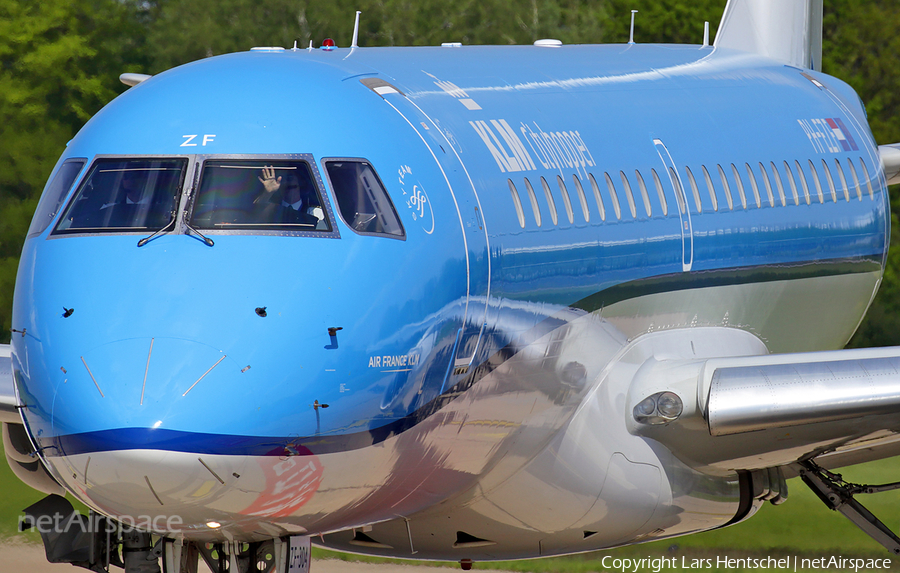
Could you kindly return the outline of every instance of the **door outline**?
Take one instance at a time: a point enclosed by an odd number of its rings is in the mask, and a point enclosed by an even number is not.
[[[693,234],[691,214],[680,173],[665,144],[659,138],[654,138],[653,143],[669,177],[676,200],[679,217],[679,223],[682,239],[682,272],[688,272],[692,269],[693,257]]]

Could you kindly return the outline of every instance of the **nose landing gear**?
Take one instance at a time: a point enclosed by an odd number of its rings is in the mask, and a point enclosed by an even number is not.
[[[98,573],[109,573],[111,566],[121,569],[126,573],[197,573],[200,557],[212,573],[308,573],[310,560],[310,538],[303,536],[286,537],[254,542],[211,542],[207,543],[166,538],[119,523],[94,512],[87,516],[75,511],[69,500],[57,495],[51,495],[23,510],[24,516],[20,521],[20,531],[35,528],[41,535],[48,561],[52,563],[68,563]]]
[[[287,538],[248,543],[243,542],[211,543],[180,542],[176,540],[168,539],[162,540],[163,565],[163,573],[197,573],[198,558],[202,558],[212,573],[289,573],[299,572],[309,573],[308,537],[306,546],[305,561],[295,558],[291,550],[293,544]],[[294,563],[305,564],[305,568],[290,566]]]

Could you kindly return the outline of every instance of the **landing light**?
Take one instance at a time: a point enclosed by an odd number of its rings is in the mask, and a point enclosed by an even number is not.
[[[213,521],[210,521],[206,523],[206,526],[212,529],[217,529],[221,527],[221,523]]]
[[[669,423],[678,418],[683,413],[683,403],[681,399],[677,394],[670,392],[660,392],[647,397],[636,405],[633,410],[633,415],[635,420],[640,423],[651,425],[661,425]]]

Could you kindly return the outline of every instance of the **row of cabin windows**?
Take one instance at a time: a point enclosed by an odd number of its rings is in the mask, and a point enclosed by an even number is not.
[[[705,185],[711,203],[705,208],[719,211],[719,200],[714,180],[717,176],[729,210],[734,210],[738,204],[742,210],[751,207],[799,205],[803,202],[807,205],[814,203],[838,202],[841,198],[849,202],[853,196],[862,201],[865,186],[870,198],[874,198],[874,191],[866,162],[860,156],[857,167],[849,157],[843,163],[835,157],[832,165],[824,158],[818,167],[816,162],[808,160],[806,173],[800,161],[764,164],[760,162],[754,167],[749,162],[740,167],[733,163],[728,167],[717,164],[713,175],[705,165],[701,165],[701,184],[688,165],[684,168],[696,214],[704,211],[701,185]],[[604,172],[603,176],[609,203],[617,221],[621,220],[623,211],[619,196],[621,190],[632,219],[654,216],[650,188],[656,191],[662,216],[668,216],[669,207],[660,176],[656,169],[651,168],[649,182],[639,170],[634,171],[637,195],[628,176],[623,170],[618,172],[619,186],[610,172]],[[560,219],[551,184],[542,175],[537,192],[528,177],[524,178],[524,185],[535,223],[538,227],[542,226],[542,214],[537,197],[542,192],[546,200],[552,225],[557,225]],[[577,174],[572,174],[572,184],[584,222],[589,224],[592,213],[583,182]],[[556,178],[556,187],[569,224],[574,224],[576,210],[565,180],[559,174]],[[682,186],[682,178],[669,166],[667,175],[674,189],[677,207],[683,215],[688,207],[689,200]],[[586,176],[601,221],[606,221],[607,211],[600,185],[592,172]],[[508,183],[520,227],[526,227],[525,209],[516,184],[509,178]],[[729,171],[733,182],[728,182]],[[737,203],[733,191],[737,193]]]

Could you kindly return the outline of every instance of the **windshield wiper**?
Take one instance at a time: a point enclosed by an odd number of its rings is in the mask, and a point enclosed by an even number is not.
[[[183,224],[186,229],[191,232],[189,235],[192,233],[195,235],[207,245],[210,247],[214,246],[214,241],[211,239],[205,236],[192,226],[186,221],[183,221]]]
[[[137,247],[141,247],[166,232],[174,229],[176,218],[173,213],[173,215],[169,222],[166,226],[158,230],[149,236],[141,239],[137,242]]]

